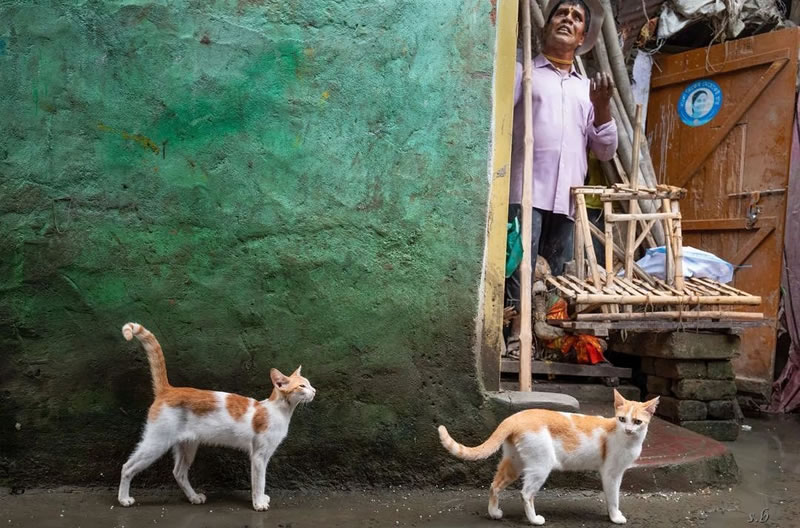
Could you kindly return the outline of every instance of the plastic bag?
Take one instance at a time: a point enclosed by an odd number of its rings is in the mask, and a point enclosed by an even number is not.
[[[733,281],[734,266],[711,253],[696,249],[689,246],[683,246],[683,273],[684,277],[708,278],[721,283],[727,283]],[[664,246],[647,249],[646,255],[637,262],[644,271],[653,276],[660,279],[665,279],[666,250]]]

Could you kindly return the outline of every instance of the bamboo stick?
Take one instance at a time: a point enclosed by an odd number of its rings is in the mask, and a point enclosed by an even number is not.
[[[634,262],[634,270],[641,279],[650,284],[654,284],[655,279],[643,270]],[[600,229],[593,225],[590,225],[591,234],[600,240],[604,240],[604,233]],[[624,261],[625,252],[614,242],[613,249],[614,255],[619,259]],[[615,271],[614,275],[616,275]]]
[[[653,219],[648,222],[643,228],[642,232],[639,236],[634,243],[634,251],[639,247],[649,233],[656,221],[657,220]]]
[[[636,110],[632,157],[631,163],[632,171],[630,175],[630,185],[634,193],[638,192],[639,184],[639,156],[641,141],[642,109],[642,105],[637,105]],[[636,237],[636,220],[634,216],[638,211],[638,200],[632,199],[629,203],[629,213],[630,221],[627,226],[627,238],[625,268],[625,278],[632,278],[633,274],[633,264],[635,248],[634,245]]]
[[[671,202],[671,211],[678,214],[678,216],[673,223],[673,232],[672,237],[675,248],[675,280],[676,288],[680,290],[684,287],[683,266],[682,230],[681,225],[680,209],[678,201]]]
[[[600,0],[606,15],[603,19],[602,29],[609,61],[611,65],[611,70],[614,74],[616,83],[626,111],[631,119],[635,116],[635,108],[632,93],[632,89],[625,64],[624,57],[619,42],[619,38],[615,22],[613,16],[614,11],[609,0]]]
[[[533,343],[532,332],[532,254],[531,242],[532,236],[533,188],[533,148],[534,144],[532,118],[532,84],[531,15],[530,0],[521,0],[523,7],[522,27],[523,37],[523,70],[524,124],[525,128],[522,207],[522,232],[523,254],[521,266],[521,313],[519,387],[523,392],[532,390],[532,347]]]
[[[680,213],[637,213],[633,214],[629,213],[625,214],[613,213],[607,221],[616,222],[627,222],[633,220],[651,220],[655,219],[670,220],[680,218]]]
[[[578,314],[577,320],[588,321],[623,320],[673,319],[725,319],[748,320],[760,320],[764,319],[763,313],[724,311],[692,311],[688,312],[674,311],[663,311],[659,312],[643,312],[610,314],[594,313]]]
[[[665,244],[666,249],[665,268],[665,279],[667,283],[672,286],[676,286],[674,260],[675,249],[673,244],[672,231],[672,218],[666,218],[665,220],[666,230],[665,228],[666,236]],[[662,200],[662,210],[668,213],[671,213],[671,200],[666,198]],[[684,288],[676,288],[681,292]]]
[[[582,226],[580,217],[576,219],[574,229],[574,252],[577,277],[581,280],[585,280],[586,274],[584,244],[584,231]]]
[[[585,200],[583,195],[576,195],[576,211],[579,216],[580,225],[583,231],[582,237],[584,240],[584,247],[590,270],[592,276],[593,284],[599,286],[600,284],[597,262],[592,241],[587,212]]]
[[[611,222],[604,221],[604,231],[605,236],[604,240],[605,258],[606,284],[612,284],[614,281],[613,266],[614,245],[613,234],[613,223]],[[613,215],[612,202],[604,202],[604,217]]]
[[[667,305],[732,305],[761,305],[761,297],[755,296],[703,296],[681,295],[670,296],[646,295],[610,295],[582,294],[575,297],[575,302],[579,304],[624,304],[629,305],[636,304]]]

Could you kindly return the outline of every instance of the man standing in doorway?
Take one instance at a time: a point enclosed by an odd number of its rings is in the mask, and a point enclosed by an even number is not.
[[[547,260],[554,275],[562,274],[565,263],[572,259],[574,223],[570,188],[583,185],[587,172],[587,147],[600,160],[611,160],[617,148],[617,129],[610,110],[610,101],[614,88],[610,74],[600,73],[590,80],[578,73],[574,65],[575,57],[590,50],[598,38],[604,13],[598,0],[551,0],[544,14],[546,21],[542,37],[542,52],[532,60],[532,109],[534,144],[533,173],[532,263],[539,254]],[[523,65],[518,61],[516,68],[514,120],[511,167],[509,222],[520,215],[521,207],[524,154],[524,106],[522,84]],[[519,312],[519,269],[508,281],[507,295]]]

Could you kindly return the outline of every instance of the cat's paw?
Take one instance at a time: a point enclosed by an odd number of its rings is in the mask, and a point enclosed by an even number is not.
[[[204,504],[206,501],[206,497],[203,493],[199,493],[189,499],[190,503],[198,505],[200,504]]]
[[[618,524],[625,524],[627,521],[626,517],[618,510],[617,511],[609,514],[610,519],[613,523]]]
[[[125,507],[129,507],[133,505],[135,503],[135,499],[131,497],[128,497],[124,498],[119,498],[118,500],[121,506]]]
[[[265,495],[263,498],[253,501],[253,506],[254,510],[259,511],[267,511],[269,507],[270,503],[270,497]]]
[[[533,519],[532,518],[531,523],[535,525],[540,526],[545,524],[545,519],[543,516],[539,515],[535,515]]]
[[[490,506],[488,509],[488,513],[490,517],[491,518],[497,520],[501,519],[503,515],[503,511],[498,507],[494,507]]]

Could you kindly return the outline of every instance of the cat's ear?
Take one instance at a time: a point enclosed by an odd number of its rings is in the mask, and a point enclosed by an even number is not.
[[[292,376],[300,376],[301,374],[301,370],[302,366],[300,365],[292,374]]]
[[[277,389],[281,389],[285,387],[289,382],[289,378],[284,375],[278,369],[272,368],[270,371],[270,376],[273,384]]]
[[[613,390],[614,396],[614,405],[615,409],[618,409],[624,405],[626,401],[622,395],[615,389]]]
[[[659,397],[658,396],[642,404],[642,408],[648,413],[652,416],[654,415],[659,401]]]

